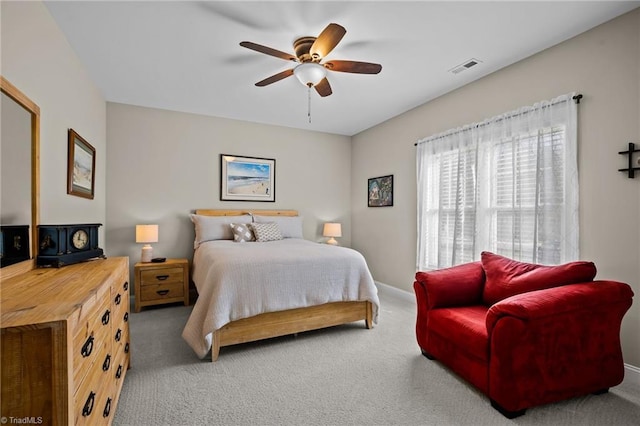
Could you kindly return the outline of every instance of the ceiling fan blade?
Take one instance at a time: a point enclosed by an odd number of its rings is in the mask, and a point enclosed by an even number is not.
[[[332,94],[332,90],[330,85],[326,77],[325,76],[319,83],[314,86],[317,92],[321,97],[325,97],[330,95]]]
[[[345,72],[351,73],[366,74],[377,74],[381,71],[382,67],[380,64],[353,61],[343,60],[334,60],[323,64],[326,68],[332,71]]]
[[[311,47],[309,51],[313,59],[320,59],[325,57],[334,49],[344,36],[346,32],[345,28],[335,23],[330,23],[317,38]]]
[[[294,73],[293,69],[289,69],[278,73],[258,82],[254,85],[261,87],[274,83],[292,75]]]
[[[287,60],[293,61],[297,61],[296,57],[288,53],[287,53],[248,41],[244,41],[240,43],[240,46],[262,53],[272,56]]]

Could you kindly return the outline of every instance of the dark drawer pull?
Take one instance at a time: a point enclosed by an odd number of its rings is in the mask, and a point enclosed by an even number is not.
[[[125,345],[124,352],[127,353],[129,352],[129,343],[126,343]]]
[[[119,294],[118,293],[114,300],[116,305],[119,305],[121,302],[121,295]]]
[[[94,336],[89,336],[89,337],[81,349],[81,355],[84,357],[89,357],[92,352],[94,340]]]
[[[168,294],[169,292],[170,291],[166,289],[164,290],[160,290],[156,291],[157,294],[161,296],[164,296]]]
[[[102,368],[104,372],[108,371],[110,367],[111,355],[108,354],[105,359]]]
[[[169,278],[169,275],[160,275],[156,276],[156,280],[157,278],[159,281],[163,281]]]
[[[96,394],[94,392],[90,392],[89,396],[86,401],[83,408],[82,412],[82,416],[86,417],[90,415],[93,409]]]
[[[112,400],[111,398],[108,398],[103,412],[103,417],[106,418],[109,416],[111,408],[111,404]]]
[[[128,322],[129,313],[127,312],[126,311],[123,318],[124,320],[124,322]]]
[[[102,323],[103,325],[107,325],[109,323],[110,317],[110,310],[106,310],[106,311],[102,317]]]
[[[122,365],[119,365],[116,372],[115,377],[116,379],[120,379],[122,375],[123,367]]]
[[[120,341],[122,334],[122,330],[120,329],[118,329],[115,335],[115,341],[118,342]]]
[[[127,291],[129,287],[129,283],[127,282],[125,282],[123,286],[123,290],[126,291]]]

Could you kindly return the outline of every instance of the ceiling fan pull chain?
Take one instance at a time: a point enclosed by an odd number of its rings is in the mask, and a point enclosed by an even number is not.
[[[311,87],[312,87],[309,83],[308,88],[308,118],[310,124],[311,122]]]

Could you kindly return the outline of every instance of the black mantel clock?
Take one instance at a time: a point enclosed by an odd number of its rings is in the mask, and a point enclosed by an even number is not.
[[[97,258],[106,258],[102,249],[98,247],[98,229],[102,224],[71,224],[69,225],[38,225],[38,240],[39,248],[36,263],[39,266],[50,266],[59,267]]]

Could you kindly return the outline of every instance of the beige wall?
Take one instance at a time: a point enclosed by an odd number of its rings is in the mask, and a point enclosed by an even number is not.
[[[105,223],[106,178],[106,102],[88,75],[45,6],[39,2],[4,2],[0,3],[1,25],[1,74],[40,107],[41,115],[40,158],[40,203],[41,223],[50,224],[83,223]],[[96,149],[95,199],[90,200],[66,194],[67,164],[67,128],[73,128]],[[104,247],[104,229],[101,229],[101,243]]]
[[[350,174],[351,146],[349,137],[155,109],[108,103],[108,175],[107,214],[109,255],[130,255],[132,264],[139,260],[141,247],[134,242],[135,224],[159,223],[159,242],[153,245],[155,256],[192,258],[194,231],[188,216],[196,208],[265,209],[296,209],[304,218],[304,235],[307,240],[322,241],[321,230],[324,221],[340,221],[343,226],[342,245],[350,246]],[[220,201],[220,154],[274,158],[276,162],[275,202],[238,202]]]
[[[624,166],[624,160],[618,153],[631,141],[640,142],[640,8],[630,13],[423,105],[353,137],[352,168],[352,246],[365,254],[375,279],[411,292],[416,258],[416,207],[415,142],[419,139],[448,129],[475,122],[527,105],[573,91],[582,93],[585,97],[579,107],[579,145],[581,258],[594,260],[598,268],[598,278],[620,280],[630,284],[636,294],[635,304],[625,318],[622,331],[625,362],[640,366],[640,276],[640,177],[632,180],[616,170]],[[395,174],[394,206],[390,208],[367,208],[364,189],[367,178],[385,174]]]

